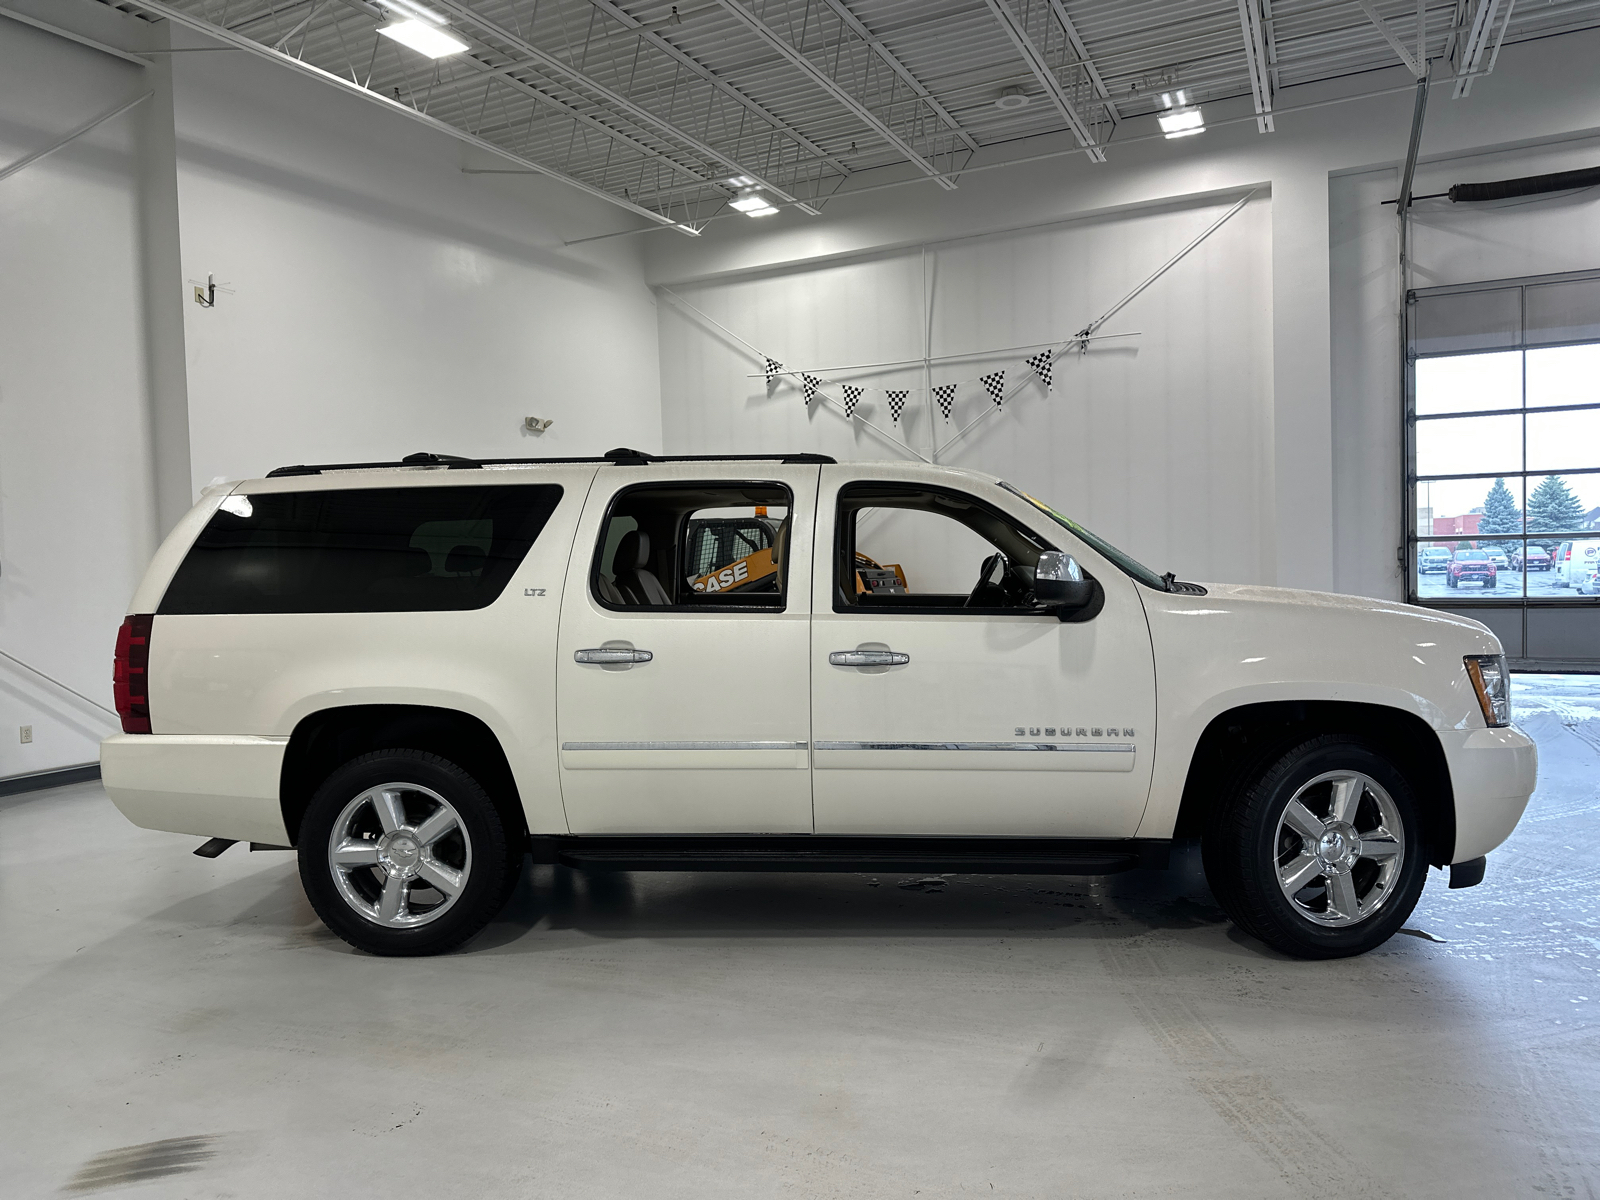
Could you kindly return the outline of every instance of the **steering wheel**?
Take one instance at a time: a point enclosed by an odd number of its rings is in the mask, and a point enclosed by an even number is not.
[[[999,550],[983,560],[978,580],[965,601],[964,607],[1001,607],[1007,604],[1008,598],[1004,583],[1010,571],[1010,564],[1006,555]]]

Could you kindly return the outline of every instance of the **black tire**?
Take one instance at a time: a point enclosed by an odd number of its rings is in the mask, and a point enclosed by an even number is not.
[[[1204,838],[1202,852],[1207,881],[1222,907],[1242,930],[1280,952],[1304,959],[1327,959],[1361,954],[1380,945],[1401,928],[1412,912],[1426,881],[1429,854],[1415,793],[1408,781],[1374,745],[1348,735],[1326,735],[1305,741],[1244,775],[1224,798]],[[1382,868],[1359,859],[1353,881],[1370,889],[1359,901],[1374,905],[1371,914],[1336,927],[1321,923],[1303,904],[1286,895],[1278,876],[1280,857],[1288,853],[1280,824],[1292,799],[1309,786],[1304,804],[1315,805],[1315,779],[1343,772],[1361,775],[1379,786],[1377,791],[1359,790],[1362,819],[1370,825],[1382,792],[1402,830],[1400,861],[1379,890]],[[1335,919],[1331,882],[1324,876],[1324,919]],[[1315,895],[1315,885],[1298,895]],[[1290,848],[1299,836],[1290,832]]]
[[[524,854],[520,841],[508,834],[505,821],[484,789],[461,767],[437,755],[410,749],[391,749],[364,754],[334,771],[315,793],[303,817],[298,838],[299,870],[308,899],[327,927],[355,948],[384,957],[430,955],[452,950],[482,930],[504,906],[516,884]],[[398,845],[388,867],[380,864],[339,870],[332,864],[330,848],[336,823],[367,822],[374,846],[443,811],[447,804],[458,821],[440,840],[435,860],[433,845],[418,849],[418,838]],[[409,875],[398,885],[403,899],[397,920],[416,920],[418,924],[397,928],[380,922],[382,902],[391,873],[414,870],[422,857],[432,866],[445,866],[460,887],[453,897],[433,887],[421,875]],[[375,806],[369,813],[356,804],[360,798],[393,783],[408,823],[384,835]],[[411,909],[412,896],[440,896],[431,907],[425,902]],[[365,898],[377,912],[364,913],[356,904]]]
[[[1449,575],[1447,578],[1447,585],[1452,588],[1454,588],[1458,586],[1457,578],[1453,575]]]

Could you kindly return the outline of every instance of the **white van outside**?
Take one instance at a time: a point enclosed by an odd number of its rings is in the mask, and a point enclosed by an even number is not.
[[[1596,576],[1600,571],[1600,538],[1562,541],[1553,552],[1553,583],[1559,587],[1571,587],[1583,594],[1596,594]]]

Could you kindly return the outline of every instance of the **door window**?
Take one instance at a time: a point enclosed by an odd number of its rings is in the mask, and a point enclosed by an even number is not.
[[[847,485],[839,495],[835,579],[835,611],[878,610],[906,611],[953,610],[1018,613],[1036,611],[1032,577],[1040,554],[1053,547],[973,496],[945,489],[907,485],[866,483]]]
[[[791,492],[783,484],[764,482],[734,483],[716,482],[642,486],[623,490],[613,501],[600,532],[591,574],[592,595],[605,607],[622,611],[658,608],[686,610],[758,609],[780,611],[785,607],[791,507]]]

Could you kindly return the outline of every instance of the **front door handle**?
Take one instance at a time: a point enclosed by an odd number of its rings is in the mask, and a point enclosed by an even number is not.
[[[652,661],[653,655],[651,651],[619,648],[576,649],[574,656],[576,663],[607,665],[645,663]]]
[[[852,667],[871,667],[907,665],[911,659],[908,653],[880,650],[853,650],[849,651],[836,651],[829,654],[830,665]]]

